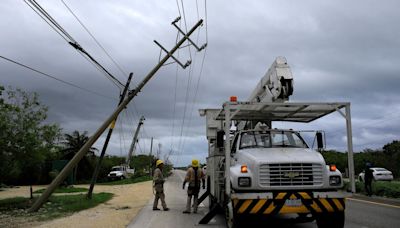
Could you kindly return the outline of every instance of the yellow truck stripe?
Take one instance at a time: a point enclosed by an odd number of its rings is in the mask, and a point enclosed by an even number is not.
[[[311,199],[310,195],[304,192],[299,192],[298,194],[304,199]]]
[[[339,211],[343,211],[344,209],[342,205],[339,201],[338,199],[333,199],[334,204],[335,204]]]
[[[317,212],[322,212],[322,211],[318,206],[316,202],[313,202],[311,205],[312,208]]]
[[[270,214],[275,208],[275,207],[274,203],[270,203],[272,204],[264,211],[264,214]]]
[[[263,207],[267,200],[263,199],[262,199],[257,202],[257,203],[250,212],[250,214],[254,214],[256,213]]]
[[[334,210],[330,204],[326,199],[321,198],[320,200],[319,198],[320,201],[327,210],[329,212],[334,212]]]
[[[249,199],[245,201],[241,206],[238,211],[238,213],[243,213],[249,206],[252,202],[254,200]]]
[[[276,197],[275,199],[283,199],[286,195],[288,193],[279,193]]]

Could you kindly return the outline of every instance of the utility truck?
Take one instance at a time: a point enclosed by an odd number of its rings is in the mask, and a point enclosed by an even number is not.
[[[120,180],[124,179],[129,178],[134,175],[135,170],[130,168],[129,166],[125,164],[126,165],[113,166],[107,177],[110,180]]]
[[[210,212],[199,222],[204,225],[219,211],[224,210],[228,227],[248,226],[248,222],[257,219],[267,219],[273,217],[287,217],[291,215],[295,221],[304,222],[316,220],[319,228],[333,227],[338,228],[344,227],[345,217],[345,201],[346,193],[339,191],[343,186],[343,178],[341,173],[334,164],[327,164],[320,153],[307,145],[300,132],[292,129],[280,129],[272,128],[275,121],[283,121],[307,123],[320,118],[333,112],[339,112],[346,120],[348,144],[348,155],[349,177],[351,181],[351,191],[355,192],[351,134],[350,103],[346,102],[323,103],[307,102],[298,103],[288,102],[290,96],[293,92],[293,76],[285,58],[278,57],[258,84],[247,101],[241,102],[235,97],[222,105],[222,109],[200,109],[200,115],[206,117],[206,124],[209,153],[207,159],[207,191],[199,200],[203,200],[208,194],[210,203]],[[323,149],[324,135],[321,131],[317,131],[315,137],[319,149]]]

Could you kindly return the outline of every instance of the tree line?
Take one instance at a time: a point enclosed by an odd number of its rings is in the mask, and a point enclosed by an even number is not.
[[[89,139],[87,132],[74,131],[71,133],[63,133],[59,125],[46,122],[48,108],[40,102],[37,94],[25,92],[20,89],[6,88],[0,84],[0,184],[13,185],[36,184],[47,184],[55,177],[60,170],[55,170],[54,165],[54,161],[69,161]],[[72,174],[74,178],[77,182],[87,182],[91,179],[98,157],[96,156],[97,148],[92,147],[75,168]],[[153,156],[145,155],[137,155],[131,161],[130,166],[136,169],[136,176],[149,174],[150,170],[154,168],[154,164],[157,159]],[[112,166],[119,165],[125,162],[125,158],[116,156],[105,156],[101,168],[98,180],[104,181]]]
[[[392,171],[395,178],[400,178],[400,141],[396,140],[386,144],[380,149],[373,150],[371,149],[365,149],[358,153],[354,153],[354,166],[356,175],[364,170],[367,162],[371,163],[373,167],[382,167]],[[325,159],[328,164],[336,164],[336,165],[340,171],[344,172],[348,166],[347,159],[347,153],[337,151],[333,150],[323,151],[321,152]]]

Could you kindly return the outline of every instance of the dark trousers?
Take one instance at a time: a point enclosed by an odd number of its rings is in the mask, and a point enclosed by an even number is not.
[[[365,190],[368,196],[371,196],[372,194],[372,181],[370,180],[365,180],[364,186],[365,188]]]

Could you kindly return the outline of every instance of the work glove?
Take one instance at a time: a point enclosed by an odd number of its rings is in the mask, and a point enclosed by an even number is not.
[[[202,188],[205,189],[205,185],[203,185]]]
[[[183,183],[182,189],[185,189],[185,184],[187,183]]]

